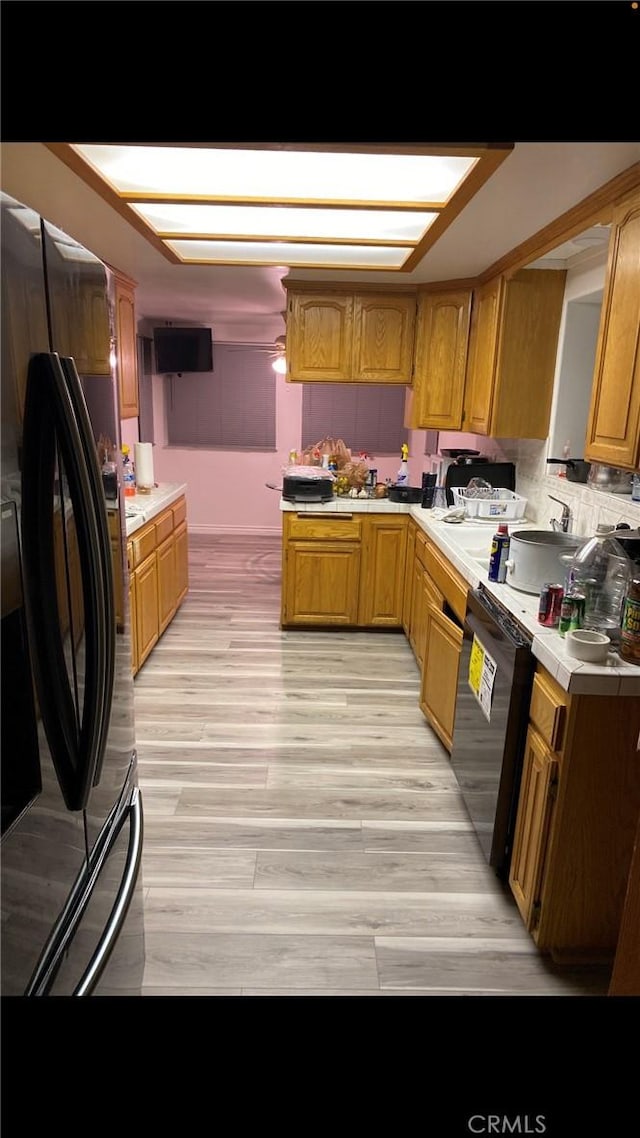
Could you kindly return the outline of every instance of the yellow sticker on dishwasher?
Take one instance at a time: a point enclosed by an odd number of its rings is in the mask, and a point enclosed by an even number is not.
[[[469,665],[469,685],[474,693],[478,696],[480,689],[483,667],[485,650],[474,634],[472,644]]]
[[[479,703],[485,718],[490,721],[494,685],[497,668],[496,662],[474,634],[469,663],[469,685]]]

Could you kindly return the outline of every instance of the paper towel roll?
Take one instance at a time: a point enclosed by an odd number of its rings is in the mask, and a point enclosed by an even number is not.
[[[136,486],[138,490],[148,490],[153,488],[155,484],[153,465],[152,443],[134,443],[134,463]]]

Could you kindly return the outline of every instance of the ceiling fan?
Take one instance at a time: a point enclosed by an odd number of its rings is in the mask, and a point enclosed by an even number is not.
[[[267,353],[271,360],[273,369],[280,374],[286,374],[286,335],[279,335],[274,341],[273,348],[259,348],[258,350]]]

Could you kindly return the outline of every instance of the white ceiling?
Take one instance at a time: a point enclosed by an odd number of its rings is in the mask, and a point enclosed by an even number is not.
[[[640,142],[546,143],[516,143],[511,153],[411,273],[377,272],[327,272],[271,267],[195,266],[173,265],[41,143],[3,143],[1,150],[1,188],[53,222],[107,263],[119,269],[137,281],[136,308],[138,319],[184,321],[211,325],[216,333],[235,327],[239,336],[244,329],[248,338],[274,337],[285,329],[281,316],[287,298],[280,282],[287,275],[303,280],[334,280],[393,284],[452,280],[477,276],[492,264],[618,174],[640,161]]]

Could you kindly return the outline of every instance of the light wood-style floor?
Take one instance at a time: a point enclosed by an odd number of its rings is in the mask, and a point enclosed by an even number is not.
[[[143,868],[147,957],[143,996],[601,995],[609,978],[591,970],[561,971],[541,957],[524,928],[511,895],[485,863],[444,750],[418,708],[419,670],[403,633],[284,632],[279,629],[281,562],[279,538],[190,535],[190,589],[187,600],[134,680],[139,777],[145,812]]]

